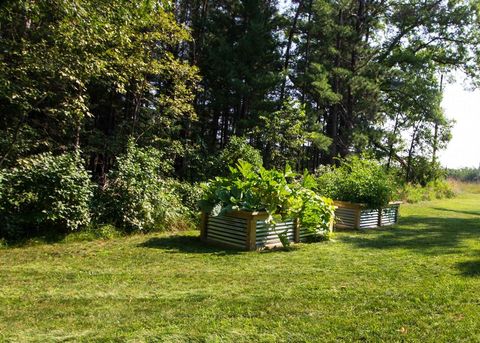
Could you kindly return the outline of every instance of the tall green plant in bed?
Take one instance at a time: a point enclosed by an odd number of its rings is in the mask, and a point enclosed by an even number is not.
[[[226,213],[234,210],[257,211],[266,211],[270,216],[268,220],[275,225],[277,218],[298,218],[302,227],[322,236],[328,236],[330,224],[334,212],[333,201],[319,195],[307,188],[307,183],[311,183],[312,178],[306,175],[301,182],[295,180],[296,175],[288,165],[283,171],[265,169],[240,160],[236,168],[230,168],[231,174],[227,177],[217,177],[205,185],[205,195],[200,203],[202,210],[215,215]],[[282,233],[278,233],[285,246],[286,242],[282,237]]]
[[[396,189],[396,184],[393,178],[380,163],[375,160],[367,158],[363,156],[352,156],[345,159],[341,160],[339,166],[325,167],[317,171],[317,180],[316,191],[330,197],[336,200],[367,204],[368,206],[373,208],[385,206],[393,199]]]

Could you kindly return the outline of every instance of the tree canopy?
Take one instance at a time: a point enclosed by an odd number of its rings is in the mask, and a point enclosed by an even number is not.
[[[441,110],[442,86],[453,71],[464,71],[474,84],[478,82],[479,60],[479,2],[475,0],[294,0],[281,4],[275,1],[249,0],[147,0],[135,1],[79,0],[55,1],[5,0],[0,6],[0,168],[14,166],[19,159],[40,153],[79,152],[95,180],[102,184],[107,173],[132,140],[138,145],[158,149],[171,165],[170,174],[182,179],[199,180],[212,176],[219,168],[204,168],[216,164],[224,149],[235,150],[231,143],[248,144],[259,151],[265,165],[283,168],[287,163],[299,170],[306,168],[312,170],[354,153],[370,152],[390,168],[398,168],[406,181],[422,182],[434,176],[438,151],[446,146],[451,137],[451,123]]]

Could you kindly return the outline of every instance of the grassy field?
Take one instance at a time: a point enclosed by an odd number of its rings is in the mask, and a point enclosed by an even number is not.
[[[257,252],[250,253],[207,247],[199,243],[196,231],[171,236],[159,234],[141,235],[104,241],[52,244],[0,250],[0,341],[120,341],[211,342],[274,342],[382,341],[451,342],[480,340],[480,189],[472,188],[456,198],[403,206],[400,225],[387,229],[338,233],[332,242],[299,245],[291,251]]]

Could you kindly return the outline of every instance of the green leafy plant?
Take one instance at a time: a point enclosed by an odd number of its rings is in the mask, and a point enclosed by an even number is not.
[[[176,194],[181,203],[183,208],[182,211],[185,215],[190,220],[197,225],[199,224],[200,216],[198,205],[199,201],[202,199],[204,191],[199,183],[190,183],[185,181],[181,181],[174,179],[165,180],[167,186],[172,192]]]
[[[90,220],[90,212],[89,208],[93,190],[89,175],[82,165],[82,162],[78,154],[66,154],[55,156],[50,153],[45,153],[21,160],[16,167],[3,171],[1,178],[0,209],[1,223],[0,234],[10,238],[21,238],[43,232],[57,233],[70,230],[76,230],[89,224]]]
[[[153,148],[140,148],[130,141],[126,153],[118,158],[116,169],[108,174],[107,182],[103,190],[99,191],[96,204],[97,222],[102,223],[111,223],[127,232],[140,231],[148,231],[169,228],[177,228],[188,226],[188,220],[186,214],[187,210],[183,205],[173,184],[163,176],[164,169],[162,152]]]
[[[396,185],[393,179],[377,161],[361,156],[352,156],[340,161],[339,167],[326,167],[317,171],[317,182],[316,191],[337,200],[359,203],[364,203],[371,207],[381,207],[386,205],[393,199],[396,189]]]
[[[265,211],[270,215],[268,221],[275,224],[276,218],[299,218],[301,226],[318,234],[325,234],[329,231],[334,209],[332,200],[318,195],[306,187],[312,181],[311,177],[304,177],[302,183],[295,180],[296,175],[288,165],[284,171],[268,170],[262,167],[256,167],[247,162],[240,160],[235,168],[231,168],[231,175],[227,177],[217,177],[205,185],[205,196],[200,203],[203,210],[214,215],[219,215],[234,210],[257,211]],[[284,237],[279,232],[279,237],[284,245],[287,244]]]
[[[219,173],[221,175],[229,175],[229,166],[234,165],[241,159],[244,161],[248,162],[255,166],[262,166],[263,163],[262,158],[260,151],[251,146],[247,141],[245,137],[232,136],[229,141],[224,148],[217,157],[216,165],[220,168]]]

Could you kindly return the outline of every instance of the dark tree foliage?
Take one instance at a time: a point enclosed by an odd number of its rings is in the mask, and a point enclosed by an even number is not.
[[[400,169],[405,180],[426,182],[437,175],[438,153],[449,142],[451,124],[440,109],[442,87],[451,72],[462,70],[475,82],[477,78],[479,37],[478,0],[377,0],[296,0],[278,2],[274,0],[187,0],[164,1],[58,0],[5,0],[0,5],[0,168],[10,168],[20,159],[48,151],[58,154],[78,150],[94,178],[101,184],[131,139],[140,146],[158,149],[173,168],[170,176],[191,180],[207,179],[226,166],[215,166],[223,150],[245,150],[244,143],[258,149],[266,167],[284,167],[287,163],[296,169],[316,169],[319,165],[335,163],[337,157],[368,151],[391,168]]]
[[[62,152],[70,150],[81,150],[89,167],[101,182],[118,154],[123,152],[130,137],[143,144],[166,150],[174,157],[182,153],[181,124],[187,117],[190,122],[195,118],[192,104],[194,87],[197,81],[196,69],[177,56],[178,46],[190,39],[188,31],[176,22],[171,4],[161,1],[110,1],[104,0],[60,1],[23,1],[4,1],[0,8],[0,127],[0,166],[13,165],[18,158],[45,151]]]
[[[200,123],[199,129],[211,152],[223,148],[232,135],[241,136],[250,132],[258,125],[259,113],[273,111],[277,105],[275,94],[280,80],[280,41],[278,36],[279,16],[274,3],[269,1],[255,0],[218,0],[205,2],[202,7],[198,7],[202,13],[195,15],[192,23],[192,33],[195,43],[192,59],[198,65],[202,78],[202,91],[197,95],[196,108]]]

